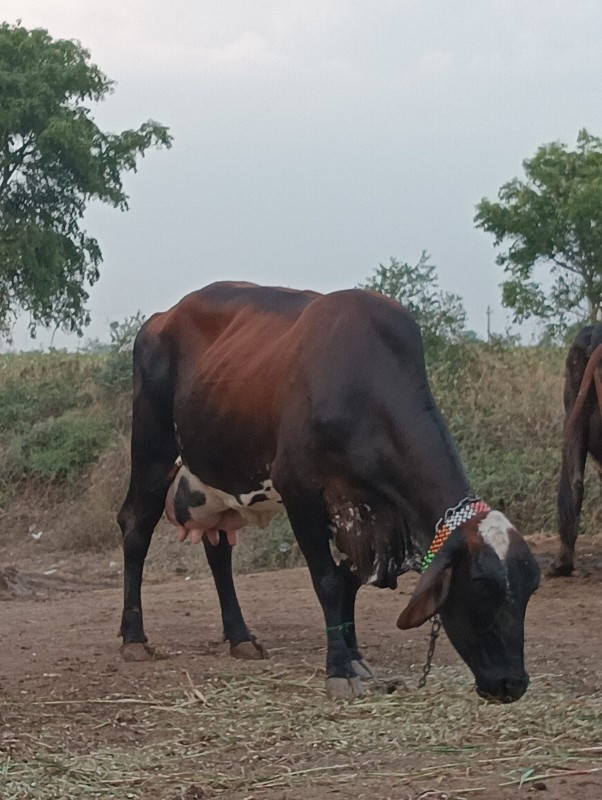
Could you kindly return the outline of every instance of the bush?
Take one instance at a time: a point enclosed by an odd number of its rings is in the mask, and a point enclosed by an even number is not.
[[[103,365],[96,378],[97,383],[104,388],[115,389],[125,389],[130,387],[132,383],[132,350],[135,337],[144,321],[144,316],[139,311],[134,315],[119,322],[115,321],[110,324],[110,338],[111,342]]]
[[[98,369],[100,360],[60,353],[40,354],[36,353],[19,356],[3,356],[0,373],[3,379],[0,388],[0,433],[13,435],[25,431],[34,424],[47,418],[59,416],[70,410],[87,406],[93,400],[84,388],[88,380]]]
[[[108,443],[111,427],[106,418],[99,416],[87,416],[65,415],[58,418],[49,420],[35,427],[30,432],[14,438],[8,453],[6,469],[13,480],[29,477],[64,485],[73,485],[81,476],[86,467],[95,462]]]
[[[430,263],[430,257],[424,250],[415,266],[391,257],[389,265],[380,264],[359,288],[367,289],[387,296],[402,304],[420,326],[425,353],[435,355],[448,345],[462,341],[466,336],[466,314],[462,298],[458,295],[440,290],[436,266]],[[475,337],[474,332],[468,335]]]
[[[70,549],[111,547],[119,538],[114,516],[125,494],[129,470],[129,430],[131,407],[130,354],[121,354],[127,366],[128,382],[115,382],[110,390],[98,390],[99,377],[114,354],[70,354],[52,353],[0,357],[0,504],[7,512],[0,515],[0,540],[28,522],[53,527],[53,519],[59,519]],[[511,341],[493,343],[448,343],[435,353],[429,353],[427,363],[431,387],[456,442],[474,490],[490,503],[504,511],[523,533],[556,529],[556,491],[560,464],[563,421],[562,389],[565,348],[512,346]],[[285,518],[276,518],[265,531],[249,530],[241,534],[241,547],[234,550],[238,571],[288,566],[303,562]],[[582,527],[586,531],[599,531],[602,485],[591,466],[587,471]],[[32,504],[22,480],[35,479],[36,504]],[[181,548],[173,550],[180,559]]]
[[[104,389],[125,389],[130,388],[132,381],[132,357],[131,353],[124,353],[112,351],[107,355],[101,368],[95,378],[95,382]]]
[[[519,347],[498,342],[493,345],[473,344],[450,346],[428,366],[431,387],[457,445],[473,488],[491,505],[505,512],[523,533],[556,528],[556,494],[560,462],[564,417],[562,394],[565,351],[561,348]],[[599,509],[602,504],[602,487],[591,469],[587,469],[582,527],[594,531],[599,527]]]

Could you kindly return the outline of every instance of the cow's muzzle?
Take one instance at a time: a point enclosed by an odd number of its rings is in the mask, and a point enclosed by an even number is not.
[[[509,678],[496,681],[488,681],[478,682],[476,686],[476,690],[479,696],[491,702],[506,703],[511,703],[521,698],[524,694],[529,684],[529,676],[525,673],[524,677],[518,678]]]

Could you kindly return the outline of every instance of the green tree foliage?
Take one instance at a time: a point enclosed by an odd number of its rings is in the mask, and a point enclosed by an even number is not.
[[[52,39],[44,29],[29,30],[4,23],[0,25],[0,328],[6,333],[18,312],[28,312],[33,333],[37,324],[54,325],[79,333],[89,320],[85,305],[88,298],[87,290],[98,278],[102,255],[97,241],[83,230],[80,223],[90,200],[99,200],[124,211],[129,206],[121,175],[136,168],[137,158],[152,146],[171,146],[168,129],[152,120],[122,133],[108,133],[100,129],[93,119],[90,107],[113,91],[113,83],[90,60],[90,53],[74,41]]]
[[[446,345],[462,340],[465,332],[466,314],[462,300],[458,295],[442,291],[439,286],[436,266],[430,263],[429,256],[424,250],[414,266],[391,257],[389,265],[380,264],[360,288],[372,290],[388,296],[398,301],[409,311],[420,326],[426,353],[431,353]]]
[[[527,180],[513,179],[500,188],[497,203],[484,199],[477,205],[476,226],[494,235],[496,247],[508,246],[500,252],[496,261],[503,266],[508,278],[502,285],[504,305],[514,310],[515,321],[520,322],[529,317],[541,318],[553,333],[560,333],[573,321],[588,318],[593,322],[602,318],[602,140],[591,135],[584,129],[578,134],[576,150],[569,150],[566,145],[557,142],[541,146],[533,157],[522,162]]]

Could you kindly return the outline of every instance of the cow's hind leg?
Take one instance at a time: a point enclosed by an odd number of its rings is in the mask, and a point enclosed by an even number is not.
[[[579,520],[584,492],[584,472],[587,453],[587,442],[584,429],[579,429],[575,434],[574,439],[564,444],[561,471],[557,500],[560,538],[561,542],[558,555],[548,570],[548,577],[570,576],[574,568],[574,554],[579,525]]]
[[[124,569],[124,602],[120,632],[123,639],[122,654],[124,660],[144,660],[153,657],[154,651],[147,644],[147,638],[144,632],[141,596],[141,586],[144,563],[154,529],[163,512],[167,491],[171,480],[177,452],[168,387],[165,386],[168,369],[166,356],[156,345],[150,352],[147,342],[139,335],[135,350],[135,369],[131,456],[131,473],[128,493],[117,518],[123,535]]]
[[[225,531],[220,531],[218,544],[214,545],[203,538],[207,559],[213,575],[220,603],[223,625],[224,639],[230,643],[230,652],[233,657],[250,660],[267,658],[267,652],[264,648],[249,631],[242,615],[235,588],[232,571],[232,546],[228,541]]]

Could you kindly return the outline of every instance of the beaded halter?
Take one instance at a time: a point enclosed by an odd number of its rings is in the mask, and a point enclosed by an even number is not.
[[[429,567],[435,556],[452,533],[462,525],[480,513],[486,513],[491,510],[489,506],[478,497],[466,497],[456,506],[447,510],[435,527],[435,535],[428,550],[421,563],[421,572],[423,572]]]

